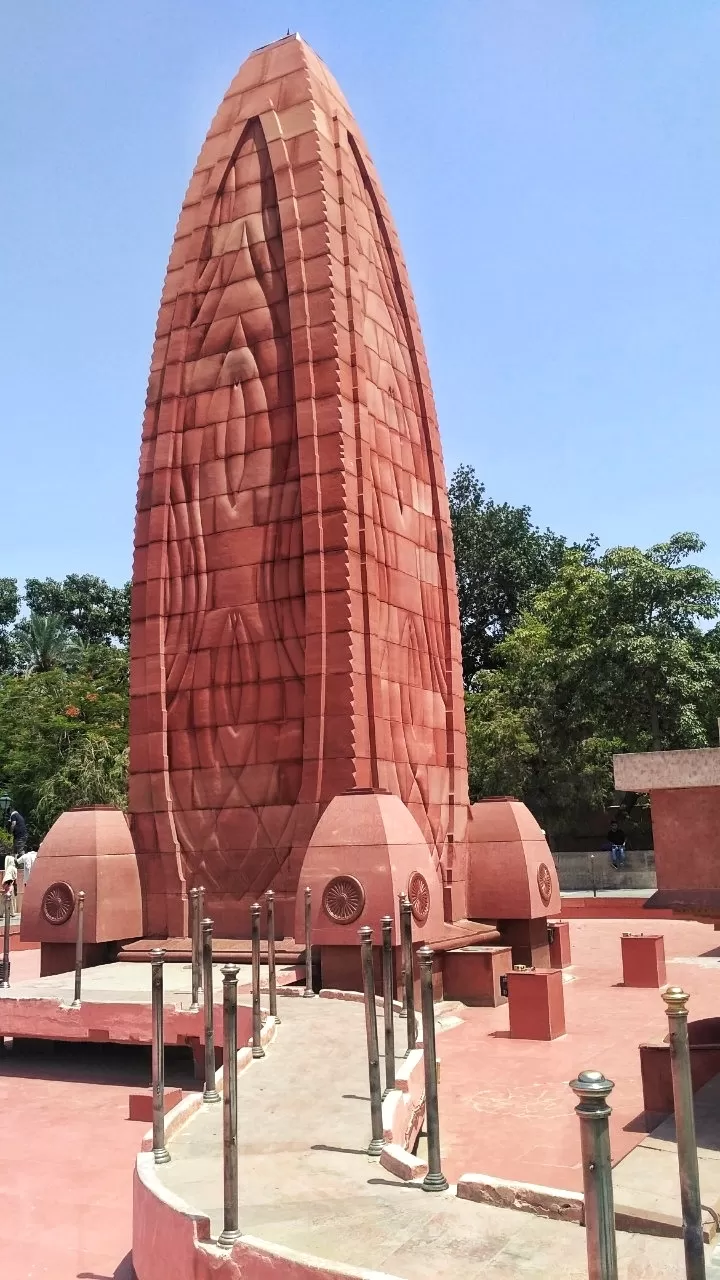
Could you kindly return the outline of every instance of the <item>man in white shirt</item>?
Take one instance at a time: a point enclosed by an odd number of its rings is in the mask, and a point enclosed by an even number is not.
[[[37,852],[31,850],[25,852],[18,857],[17,861],[18,865],[22,867],[23,873],[23,887],[27,886],[32,868],[37,857]]]

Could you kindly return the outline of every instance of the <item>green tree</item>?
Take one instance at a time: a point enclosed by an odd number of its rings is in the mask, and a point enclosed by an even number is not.
[[[77,636],[67,628],[62,618],[53,614],[44,615],[31,614],[29,618],[18,624],[14,630],[13,641],[16,661],[20,668],[30,672],[48,671],[60,666],[70,667],[77,664],[84,646]]]
[[[112,803],[125,805],[128,731],[128,650],[101,645],[85,649],[76,668],[69,670],[59,667],[22,675],[6,675],[0,679],[0,763],[2,788],[29,820],[33,839],[40,840],[59,813],[75,804]]]
[[[12,666],[13,654],[10,629],[17,617],[20,606],[20,597],[16,579],[5,577],[0,579],[0,672],[6,671]]]
[[[61,618],[67,628],[73,630],[86,645],[119,643],[127,644],[129,636],[130,610],[130,582],[119,588],[112,587],[102,579],[92,575],[69,574],[62,582],[51,579],[27,579],[25,586],[25,601],[31,613],[44,616],[53,615]]]
[[[566,539],[548,530],[542,531],[532,524],[530,508],[496,503],[486,498],[485,489],[471,466],[461,466],[454,473],[448,490],[454,544],[460,613],[464,677],[467,685],[477,671],[493,666],[496,647],[512,629],[536,592],[546,587],[556,575],[565,555]]]
[[[719,616],[720,582],[701,566],[684,562],[704,547],[695,534],[678,534],[644,552],[636,548],[613,548],[590,564],[578,550],[569,551],[553,583],[536,597],[515,628],[496,649],[497,670],[479,673],[468,701],[468,734],[472,795],[518,792],[551,831],[571,825],[580,811],[605,805],[613,791],[612,756],[616,751],[705,746],[709,741],[710,726],[720,707],[720,656],[699,624]]]

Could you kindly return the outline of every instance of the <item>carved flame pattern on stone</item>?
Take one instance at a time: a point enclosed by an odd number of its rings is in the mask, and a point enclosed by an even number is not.
[[[406,802],[452,886],[463,885],[467,788],[459,630],[451,535],[438,432],[420,330],[398,239],[366,147],[336,82],[306,44],[292,37],[255,52],[241,68],[214,120],[186,195],[168,267],[152,362],[141,459],[133,585],[130,808],[151,932],[181,933],[187,926],[185,883],[204,880],[217,929],[232,933],[244,908],[273,884],[281,923],[294,902],[303,855],[316,821],[331,798],[352,788],[386,789]]]

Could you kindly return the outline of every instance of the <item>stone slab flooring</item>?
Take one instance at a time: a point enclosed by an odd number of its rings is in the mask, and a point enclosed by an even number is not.
[[[442,1275],[505,1280],[561,1274],[565,1280],[587,1280],[584,1230],[578,1227],[457,1200],[452,1193],[437,1195],[397,1182],[364,1153],[369,1137],[369,1107],[363,1006],[345,1001],[282,999],[279,1010],[283,1022],[264,1059],[253,1063],[239,1078],[240,1227],[245,1233],[329,1260],[382,1271],[411,1280],[425,1280]],[[209,1215],[215,1237],[222,1228],[221,1104],[203,1107],[169,1145],[173,1162],[157,1169],[162,1181],[193,1208]],[[621,1278],[676,1277],[682,1273],[682,1243],[622,1233],[618,1235]],[[446,1044],[463,1030],[457,1027],[438,1036],[438,1054],[442,1058]]]

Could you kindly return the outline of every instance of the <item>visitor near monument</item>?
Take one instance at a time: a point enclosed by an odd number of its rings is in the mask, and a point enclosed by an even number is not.
[[[610,846],[610,850],[612,866],[616,869],[621,869],[625,863],[626,847],[626,837],[624,832],[620,827],[617,820],[612,820],[609,827],[607,838]]]
[[[23,883],[25,887],[30,879],[32,868],[37,858],[37,851],[29,850],[21,854],[17,859],[17,865],[22,868],[23,874]]]
[[[16,810],[12,810],[10,814],[10,829],[13,839],[13,854],[16,860],[24,853],[27,837],[27,827],[23,815]]]

